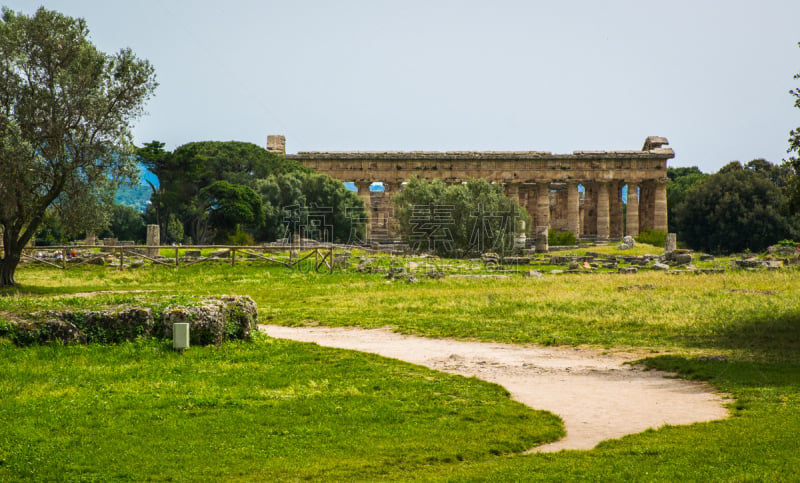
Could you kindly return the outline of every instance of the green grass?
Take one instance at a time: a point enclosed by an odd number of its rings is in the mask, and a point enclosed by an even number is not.
[[[509,399],[504,388],[471,378],[452,376],[375,356],[261,337],[255,343],[228,343],[218,348],[193,348],[178,356],[168,344],[149,340],[112,346],[62,346],[18,348],[4,342],[0,349],[4,369],[0,375],[0,442],[0,480],[199,480],[233,479],[256,480],[284,479],[376,478],[388,472],[413,472],[428,466],[494,458],[558,438],[563,432],[559,418],[547,413],[534,411]]]
[[[382,275],[301,273],[280,268],[209,265],[177,269],[159,267],[120,272],[91,266],[63,272],[46,268],[25,268],[17,274],[23,287],[2,292],[0,314],[61,306],[83,306],[173,295],[248,294],[258,302],[261,322],[290,325],[311,324],[392,327],[401,332],[479,340],[635,349],[650,355],[644,364],[708,382],[733,396],[732,417],[723,421],[657,429],[607,442],[590,451],[504,456],[558,431],[551,417],[514,406],[496,386],[449,376],[373,356],[272,340],[193,350],[181,358],[157,343],[143,342],[115,346],[15,348],[7,343],[0,349],[1,379],[0,479],[28,479],[27,468],[41,468],[67,448],[71,455],[46,475],[63,479],[102,478],[99,467],[113,468],[115,479],[254,479],[373,480],[377,479],[483,481],[547,480],[722,481],[793,481],[800,462],[797,439],[800,429],[800,275],[798,270],[669,275],[656,272],[623,275],[606,273],[496,279],[447,278],[411,284],[387,281]],[[279,402],[262,398],[251,388],[269,384],[268,374],[284,374],[282,383],[296,391],[316,391],[312,410],[306,397]],[[172,445],[199,456],[182,456],[190,472],[185,477],[162,468],[157,445],[169,455]],[[256,407],[273,407],[269,414],[293,435],[309,431],[314,436],[290,438],[272,435]],[[204,423],[163,443],[165,427]],[[73,294],[96,290],[154,292],[78,297]],[[448,423],[448,418],[486,424],[475,432]],[[126,430],[135,434],[112,443],[108,435]],[[91,443],[103,449],[100,456],[89,456],[85,446]],[[29,394],[23,405],[9,395],[11,390]],[[340,406],[350,415],[342,421],[329,412]],[[208,454],[201,441],[224,445]],[[162,411],[184,423],[157,420]],[[707,355],[725,355],[726,361],[698,360]],[[129,457],[145,468],[138,473],[130,469]],[[167,391],[157,381],[180,381]],[[102,412],[104,401],[115,405],[113,412]],[[98,417],[96,422],[80,411],[80,406]],[[516,417],[527,422],[519,428],[512,422]],[[137,458],[118,454],[132,449]],[[205,474],[193,467],[217,469]],[[262,440],[248,434],[267,432]]]

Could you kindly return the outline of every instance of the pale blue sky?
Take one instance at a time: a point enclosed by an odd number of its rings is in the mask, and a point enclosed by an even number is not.
[[[715,171],[731,160],[748,161],[759,156],[778,163],[785,155],[789,130],[800,125],[800,114],[787,90],[800,84],[791,77],[800,70],[799,1],[462,1],[200,1],[27,0],[3,2],[13,10],[31,13],[40,5],[86,19],[95,44],[108,53],[127,46],[154,64],[160,86],[134,131],[137,144],[160,139],[171,149],[188,142],[206,140],[239,140],[264,145],[267,134],[286,134],[288,152],[319,150],[543,150],[561,154],[581,149],[640,149],[647,135],[666,136],[677,155],[671,166],[698,165],[705,172]]]

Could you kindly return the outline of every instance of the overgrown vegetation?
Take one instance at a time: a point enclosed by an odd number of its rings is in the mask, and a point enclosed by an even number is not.
[[[506,197],[501,186],[491,184],[485,180],[470,180],[465,184],[447,185],[438,179],[431,182],[413,177],[392,200],[396,208],[395,215],[399,225],[400,234],[413,250],[450,257],[465,257],[476,256],[488,251],[504,254],[513,251],[516,237],[524,233],[524,227],[530,223],[530,217],[516,202]]]
[[[661,247],[665,247],[667,233],[658,230],[650,229],[645,229],[638,234],[635,238],[635,242]]]
[[[572,232],[566,232],[558,230],[552,229],[548,231],[548,244],[554,246],[573,246],[577,244],[577,240]]]

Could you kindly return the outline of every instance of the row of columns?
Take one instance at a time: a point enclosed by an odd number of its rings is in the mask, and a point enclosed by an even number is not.
[[[666,179],[638,181],[588,181],[581,184],[577,181],[526,183],[505,183],[505,194],[526,208],[533,221],[528,231],[530,236],[537,237],[552,227],[575,234],[576,238],[593,237],[602,241],[615,238],[620,238],[624,235],[636,236],[644,229],[654,229],[667,232],[667,221]],[[367,232],[372,238],[376,233],[381,237],[390,237],[391,197],[401,189],[401,182],[383,182],[384,193],[374,196],[370,189],[372,181],[355,181],[359,196],[368,208],[368,221]],[[623,227],[622,187],[627,183],[627,211]],[[579,183],[584,186],[583,198],[578,188]]]

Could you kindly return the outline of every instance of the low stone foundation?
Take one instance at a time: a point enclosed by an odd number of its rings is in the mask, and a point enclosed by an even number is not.
[[[197,304],[170,305],[160,312],[152,307],[115,307],[99,310],[52,311],[36,312],[12,322],[11,326],[3,328],[19,346],[37,343],[61,342],[66,344],[113,343],[134,340],[141,337],[172,338],[173,323],[186,322],[190,323],[190,344],[195,345],[219,344],[225,340],[249,339],[257,323],[257,308],[255,302],[248,296],[226,295],[202,298]]]

